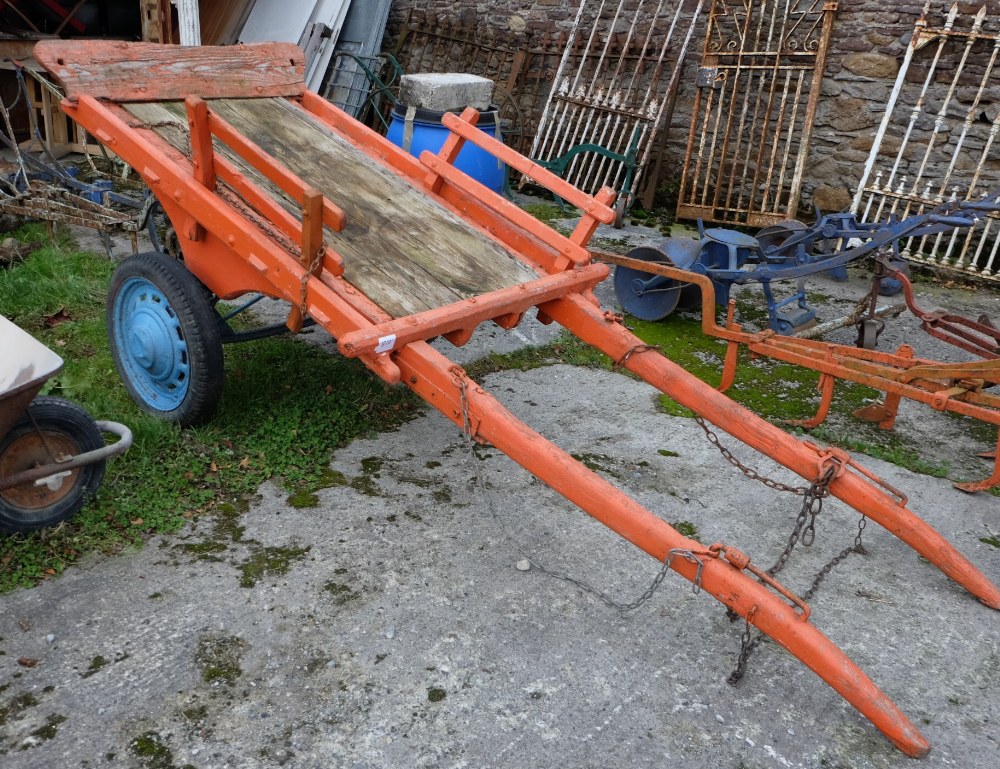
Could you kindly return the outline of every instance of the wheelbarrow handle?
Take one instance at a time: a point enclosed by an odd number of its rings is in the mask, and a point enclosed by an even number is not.
[[[99,430],[117,435],[119,439],[114,443],[75,456],[63,462],[56,462],[29,469],[0,479],[0,491],[27,483],[34,482],[52,475],[101,461],[123,453],[133,444],[133,432],[126,426],[119,423],[107,421],[95,421]]]

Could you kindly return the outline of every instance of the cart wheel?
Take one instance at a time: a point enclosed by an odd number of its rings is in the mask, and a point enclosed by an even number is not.
[[[72,402],[56,397],[37,397],[0,442],[0,479],[9,477],[19,472],[100,448],[105,445],[100,430],[86,410]],[[98,489],[105,472],[105,461],[103,460],[57,474],[41,482],[31,482],[0,491],[0,531],[7,533],[31,531],[54,525],[74,515]]]
[[[144,411],[186,426],[207,420],[214,412],[221,394],[224,374],[222,348],[218,319],[210,303],[208,290],[178,261],[163,253],[145,253],[128,258],[119,265],[112,278],[107,306],[107,323],[111,350],[119,373],[130,396]]]

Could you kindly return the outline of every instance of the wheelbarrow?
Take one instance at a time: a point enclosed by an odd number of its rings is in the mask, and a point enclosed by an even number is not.
[[[530,310],[543,322],[557,322],[631,372],[738,440],[760,451],[891,532],[988,607],[1000,609],[999,589],[927,523],[907,508],[906,499],[843,452],[803,442],[729,400],[632,334],[617,315],[601,307],[592,289],[611,272],[585,249],[599,223],[613,222],[615,191],[605,188],[592,198],[478,129],[475,109],[441,119],[451,132],[438,153],[412,157],[305,88],[303,52],[285,43],[213,48],[98,41],[38,42],[34,56],[64,88],[63,110],[138,172],[154,192],[176,230],[184,261],[159,253],[140,254],[121,263],[109,287],[108,327],[117,366],[135,401],[148,412],[188,425],[210,418],[221,392],[223,356],[213,301],[259,292],[291,303],[286,327],[297,332],[309,318],[332,334],[342,355],[358,359],[386,383],[407,386],[477,443],[489,443],[660,564],[660,578],[675,573],[763,632],[813,670],[909,756],[924,755],[930,745],[902,711],[810,620],[809,606],[732,545],[697,543],[520,421],[429,341],[435,338],[463,346],[483,322],[512,330]],[[584,212],[570,236],[559,234],[453,166],[464,143],[472,142]],[[553,394],[571,399],[570,389]]]
[[[73,516],[98,490],[104,475],[106,460],[127,450],[132,442],[131,430],[120,423],[94,420],[81,406],[64,398],[38,395],[46,382],[62,369],[63,362],[61,358],[5,317],[0,316],[0,349],[4,349],[4,360],[0,367],[0,531],[10,534],[37,530],[52,526]],[[115,444],[105,445],[104,432],[119,436]]]

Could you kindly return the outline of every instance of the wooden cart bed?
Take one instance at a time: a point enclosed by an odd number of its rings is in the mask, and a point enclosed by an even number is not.
[[[255,99],[217,99],[209,101],[211,109],[307,183],[345,211],[347,224],[339,234],[326,227],[325,241],[344,258],[344,277],[393,317],[402,317],[536,279],[539,275],[496,242],[407,181],[368,156],[296,104],[285,99],[272,97]],[[126,104],[126,110],[188,157],[191,153],[188,122],[182,101]],[[214,149],[283,203],[290,212],[297,213],[299,206],[218,140]]]

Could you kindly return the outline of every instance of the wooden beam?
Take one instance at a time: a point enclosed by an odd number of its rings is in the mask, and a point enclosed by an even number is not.
[[[297,46],[285,43],[271,43],[217,47],[191,47],[103,40],[44,40],[35,45],[34,57],[61,85],[68,98],[74,99],[84,94],[97,98],[119,102],[180,101],[193,92],[204,98],[240,98],[278,96],[297,97],[304,93],[304,55]]]

